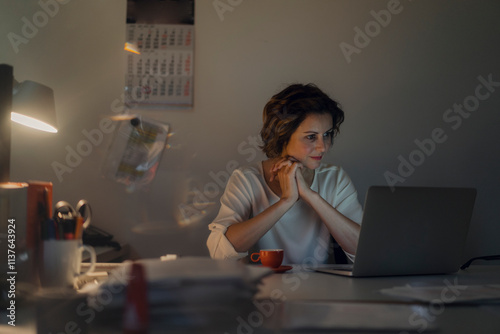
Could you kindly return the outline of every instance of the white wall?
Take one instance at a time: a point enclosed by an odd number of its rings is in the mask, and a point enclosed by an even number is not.
[[[465,257],[500,253],[499,236],[500,160],[498,152],[499,136],[496,127],[500,122],[500,86],[493,86],[490,91],[478,87],[480,76],[500,83],[500,44],[499,1],[420,0],[414,1],[284,0],[242,0],[219,17],[212,0],[198,0],[196,4],[195,65],[195,107],[187,111],[140,111],[146,116],[170,123],[175,133],[170,142],[172,148],[165,152],[155,181],[147,191],[127,192],[122,185],[101,177],[100,169],[111,135],[105,135],[102,143],[93,146],[90,154],[60,181],[51,166],[54,161],[64,163],[68,147],[75,149],[85,138],[81,131],[98,129],[101,118],[113,113],[112,103],[121,96],[124,79],[125,0],[73,0],[59,6],[58,11],[16,53],[7,37],[10,31],[22,36],[23,17],[30,21],[42,9],[37,1],[0,3],[0,62],[13,65],[17,80],[31,79],[51,86],[55,91],[60,130],[56,136],[36,133],[14,126],[12,180],[40,179],[54,181],[54,199],[75,202],[86,197],[93,205],[96,225],[113,233],[118,240],[131,243],[141,256],[157,256],[165,253],[206,254],[207,225],[216,212],[218,199],[227,168],[258,161],[262,156],[251,144],[260,129],[262,108],[270,96],[291,82],[314,82],[343,104],[346,120],[326,161],[344,166],[355,183],[362,201],[369,185],[387,183],[385,172],[398,174],[399,158],[418,158],[416,140],[430,140],[433,129],[441,128],[446,137],[413,171],[403,175],[399,185],[464,186],[479,189]],[[178,222],[179,204],[186,204],[188,186],[199,190],[197,199],[205,198],[215,204],[189,207],[206,213],[198,223],[180,227]],[[458,127],[456,119],[443,119],[454,104],[479,102]],[[382,27],[370,13],[388,9],[394,12]],[[347,60],[341,49],[342,42],[359,47]],[[370,40],[361,40],[355,29],[370,29]],[[219,194],[206,193],[208,185]],[[214,173],[221,179],[215,182]]]

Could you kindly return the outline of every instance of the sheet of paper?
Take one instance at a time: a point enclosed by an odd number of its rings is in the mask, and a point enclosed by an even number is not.
[[[413,300],[427,302],[432,302],[437,300],[447,304],[452,303],[477,302],[500,302],[500,285],[460,285],[452,281],[445,281],[445,285],[439,286],[413,287],[408,285],[406,286],[399,286],[387,289],[380,290],[381,293],[395,297],[408,300]]]
[[[20,325],[13,326],[0,324],[0,333],[5,334],[34,334],[36,329],[34,327],[27,325]]]
[[[357,331],[417,331],[418,329],[414,320],[417,317],[426,317],[428,310],[424,307],[416,305],[402,304],[374,303],[348,302],[290,302],[285,305],[282,321],[283,328],[287,330],[312,330],[327,329]],[[435,324],[429,323],[426,327],[426,331],[436,329]]]

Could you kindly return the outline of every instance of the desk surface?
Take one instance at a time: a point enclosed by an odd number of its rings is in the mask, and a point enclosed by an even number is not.
[[[387,277],[367,277],[355,278],[315,272],[308,270],[304,270],[299,266],[294,266],[293,270],[284,274],[275,274],[264,279],[256,298],[261,299],[271,298],[271,292],[277,289],[282,291],[287,300],[319,300],[342,301],[389,301],[393,299],[377,292],[381,289],[409,284],[413,286],[439,286],[444,285],[446,281],[462,285],[500,284],[500,266],[473,266],[454,274],[442,275],[401,276]]]
[[[439,333],[500,333],[500,302],[479,304],[431,304],[407,302],[380,293],[380,289],[409,285],[414,286],[445,286],[447,281],[451,284],[470,285],[500,284],[500,266],[472,266],[468,269],[457,274],[416,276],[356,278],[345,277],[303,270],[298,266],[291,271],[283,274],[273,274],[264,278],[255,297],[255,302],[274,302],[273,313],[266,315],[266,324],[250,328],[253,334],[262,333],[290,333],[276,326],[282,315],[280,311],[289,301],[306,301],[336,303],[341,302],[368,304],[376,304],[380,303],[402,307],[406,305],[418,305],[427,308],[431,311],[432,321]],[[34,323],[16,328],[0,325],[0,333],[34,333]],[[249,328],[236,328],[224,331],[204,329],[200,331],[180,331],[180,333],[247,333]],[[90,328],[89,333],[121,333],[121,328],[114,329]],[[416,323],[414,333],[431,332],[418,326],[423,323],[412,319]],[[164,326],[155,333],[171,333]],[[309,333],[309,331],[299,331],[294,333]],[[359,314],[361,319],[365,314]],[[4,316],[3,309],[0,315]],[[19,319],[20,324],[25,322]],[[405,332],[397,331],[398,334]],[[318,331],[314,333],[323,333]]]
[[[403,305],[420,305],[428,310],[432,321],[440,333],[500,333],[500,302],[479,304],[452,304],[437,300],[433,303],[418,303],[405,301],[381,293],[380,290],[400,286],[425,287],[438,286],[449,287],[442,300],[449,298],[453,288],[459,285],[473,285],[500,284],[500,266],[473,266],[455,274],[443,275],[401,276],[397,277],[376,277],[354,278],[302,270],[300,267],[295,267],[291,272],[284,274],[275,274],[265,278],[259,292],[256,296],[256,300],[272,300],[277,306],[282,301],[348,302],[396,304]],[[415,332],[422,332],[424,320],[415,318],[410,320],[415,323]]]

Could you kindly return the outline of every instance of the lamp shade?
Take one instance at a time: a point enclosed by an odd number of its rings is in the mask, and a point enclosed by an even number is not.
[[[47,86],[28,80],[17,84],[13,88],[13,98],[11,119],[15,122],[41,130],[49,132],[57,132],[56,116],[53,90]]]

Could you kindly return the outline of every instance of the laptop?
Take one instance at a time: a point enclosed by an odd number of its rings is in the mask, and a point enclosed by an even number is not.
[[[350,265],[324,265],[312,268],[317,271],[327,273],[357,277],[435,274],[444,274],[457,272],[461,264],[463,252],[476,196],[476,190],[472,188],[405,187],[371,186],[367,192],[355,263]]]

